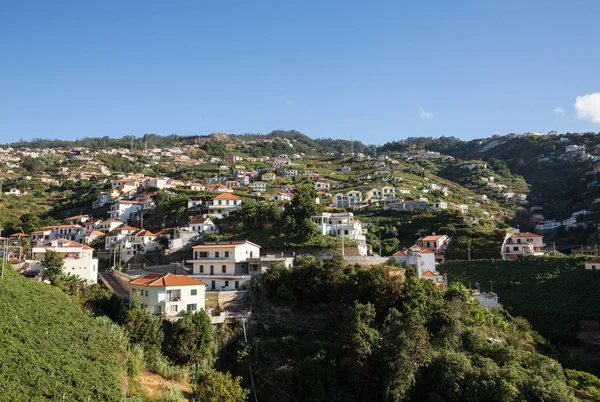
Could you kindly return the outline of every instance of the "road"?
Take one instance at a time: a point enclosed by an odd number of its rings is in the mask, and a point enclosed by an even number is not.
[[[100,272],[100,280],[121,299],[129,296],[128,292],[124,289],[122,287],[113,277],[110,272]]]

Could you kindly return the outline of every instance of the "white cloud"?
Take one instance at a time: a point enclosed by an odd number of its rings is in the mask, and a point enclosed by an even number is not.
[[[563,108],[559,106],[558,106],[553,109],[553,110],[556,116],[564,116],[565,112]]]
[[[431,112],[426,112],[420,105],[419,107],[420,111],[420,115],[421,119],[430,120],[433,118],[433,113]]]
[[[577,115],[579,119],[589,120],[595,123],[600,123],[600,91],[595,93],[587,94],[583,96],[578,96],[574,105]]]

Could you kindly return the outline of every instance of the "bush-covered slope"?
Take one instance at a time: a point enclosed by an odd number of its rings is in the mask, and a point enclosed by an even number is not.
[[[542,257],[512,261],[493,260],[447,261],[440,266],[440,272],[447,273],[450,283],[458,282],[473,286],[478,282],[484,291],[490,291],[490,282],[504,307],[514,315],[522,316],[529,320],[537,331],[551,340],[570,340],[579,320],[598,316],[600,312],[600,300],[597,295],[600,284],[600,273],[596,271],[585,271],[584,266],[585,258],[562,258]]]
[[[431,281],[419,280],[407,270],[406,279],[402,279],[402,272],[392,267],[375,267],[367,270],[344,266],[340,257],[324,262],[301,258],[293,269],[275,267],[253,281],[252,294],[255,304],[248,332],[249,343],[237,344],[238,357],[251,361],[259,400],[360,401],[575,401],[574,392],[567,384],[564,371],[558,362],[538,353],[535,347],[542,340],[523,318],[513,318],[504,311],[485,309],[472,299],[465,288],[460,286],[443,293],[438,291]]]
[[[0,401],[29,401],[50,400],[73,401],[109,401],[122,399],[121,382],[122,368],[117,356],[119,348],[110,332],[103,322],[81,312],[67,296],[56,288],[29,280],[16,274],[8,266],[0,283]]]

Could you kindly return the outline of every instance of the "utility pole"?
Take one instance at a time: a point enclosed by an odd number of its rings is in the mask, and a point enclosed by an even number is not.
[[[494,292],[493,291],[493,284],[491,280],[489,281],[490,283],[490,293]]]
[[[471,253],[470,251],[471,243],[469,240],[468,245],[468,259],[470,262],[471,258]]]
[[[259,402],[258,401],[256,394],[253,376],[250,359],[248,361],[248,365],[250,373],[251,381],[251,385],[255,401],[255,402]],[[244,333],[245,342],[248,343],[247,333],[246,330],[245,324],[245,320],[246,316],[245,318],[242,312],[242,321]]]

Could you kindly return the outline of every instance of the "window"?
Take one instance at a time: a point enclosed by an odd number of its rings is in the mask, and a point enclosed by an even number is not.
[[[145,297],[148,297],[148,290],[145,290]]]
[[[197,294],[197,289],[191,289],[191,296],[196,296]]]
[[[200,252],[199,254],[200,258],[206,258],[208,257],[208,253],[206,252]]]
[[[229,253],[230,255],[229,251],[225,251],[225,258],[228,258],[230,256]]]
[[[187,307],[187,311],[196,311],[197,309],[197,304],[188,304]]]
[[[229,287],[229,281],[225,281],[225,285],[223,286],[228,287]]]
[[[515,247],[517,246],[513,247],[513,251],[519,251],[519,247]]]
[[[235,281],[235,289],[239,289],[239,281]]]
[[[226,273],[226,265],[222,265],[222,273]]]
[[[173,312],[177,312],[178,310],[178,305],[175,304],[170,306],[170,311]]]
[[[199,271],[200,273],[204,273],[204,265],[200,265],[199,267]]]

